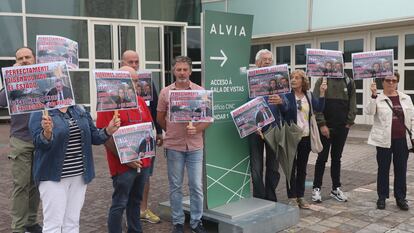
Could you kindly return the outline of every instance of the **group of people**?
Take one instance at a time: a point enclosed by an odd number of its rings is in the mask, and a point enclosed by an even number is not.
[[[85,196],[87,185],[95,177],[92,153],[92,145],[104,144],[113,185],[112,203],[108,215],[108,232],[122,232],[122,215],[126,214],[128,232],[142,232],[141,220],[157,223],[161,220],[147,207],[148,195],[155,158],[147,158],[125,164],[120,163],[112,136],[119,127],[144,122],[154,122],[157,130],[156,142],[158,146],[164,145],[167,163],[173,233],[183,233],[185,217],[182,206],[183,195],[182,190],[184,171],[186,168],[190,193],[190,225],[194,233],[206,232],[201,221],[203,214],[203,189],[202,182],[203,160],[203,133],[209,126],[208,122],[187,123],[176,123],[169,121],[169,103],[168,98],[170,90],[202,90],[202,87],[190,81],[192,70],[192,60],[185,56],[177,56],[173,63],[175,82],[160,91],[159,100],[155,89],[153,100],[147,105],[143,98],[137,96],[138,108],[121,110],[114,112],[99,112],[95,126],[90,115],[82,106],[78,105],[29,114],[12,115],[10,145],[12,149],[9,157],[12,162],[13,188],[12,197],[12,232],[79,232],[79,219]],[[348,201],[341,188],[341,156],[350,127],[354,124],[356,113],[355,85],[353,80],[346,76],[342,79],[320,79],[316,81],[313,92],[309,91],[309,80],[304,71],[295,69],[290,76],[292,92],[286,94],[265,96],[265,99],[275,119],[274,123],[261,129],[266,130],[284,122],[295,123],[302,129],[302,137],[298,145],[287,193],[290,203],[302,208],[310,208],[304,197],[306,173],[312,138],[311,127],[315,126],[310,119],[315,115],[323,147],[317,158],[312,193],[312,202],[322,202],[321,187],[326,163],[330,153],[331,159],[332,197],[341,202]],[[409,209],[406,199],[406,178],[408,151],[412,146],[412,126],[414,122],[414,106],[409,96],[396,90],[400,75],[396,73],[383,79],[383,93],[378,94],[375,82],[371,86],[371,100],[365,109],[367,114],[374,115],[374,122],[368,143],[377,147],[378,177],[378,194],[377,209],[384,209],[389,193],[389,171],[391,160],[394,164],[394,195],[398,207],[405,211]],[[280,178],[278,156],[257,132],[249,136],[251,171],[254,197],[277,202],[276,189]],[[123,54],[121,70],[130,72],[134,84],[138,83],[137,71],[139,67],[139,57],[135,51],[128,50]],[[24,47],[16,50],[16,65],[21,66],[35,64],[35,55],[30,48]],[[270,50],[260,50],[256,56],[256,67],[272,66],[273,60]],[[43,208],[43,229],[37,222],[37,211],[41,199]],[[6,96],[4,90],[0,94],[0,105],[7,106]],[[264,148],[266,148],[266,160],[264,164]]]
[[[182,200],[182,187],[184,168],[187,167],[191,197],[191,227],[194,232],[205,232],[201,220],[203,209],[202,170],[203,131],[208,127],[209,123],[196,123],[188,125],[170,122],[168,118],[168,94],[170,90],[184,90],[191,89],[198,90],[203,88],[189,81],[192,69],[192,61],[187,57],[177,57],[172,68],[177,81],[161,91],[159,101],[155,88],[152,92],[154,95],[148,106],[142,97],[137,96],[138,108],[121,110],[114,112],[99,112],[95,126],[89,113],[80,105],[76,105],[28,114],[11,115],[10,141],[11,151],[9,157],[12,162],[13,190],[11,198],[12,204],[12,232],[22,233],[79,232],[79,223],[80,213],[84,202],[87,186],[95,176],[92,152],[92,145],[104,144],[113,185],[112,203],[108,215],[108,232],[122,233],[122,215],[126,214],[128,232],[142,232],[141,221],[157,223],[161,220],[148,207],[148,198],[150,187],[150,177],[153,171],[155,158],[146,158],[125,164],[120,163],[112,135],[122,126],[146,122],[153,122],[157,130],[156,145],[165,147],[168,161],[168,171],[174,228],[174,232],[183,232],[184,214],[181,206]],[[123,53],[121,70],[130,72],[134,84],[138,83],[137,71],[139,67],[139,57],[135,51],[129,50]],[[25,47],[16,50],[16,66],[35,65],[35,55],[32,49]],[[41,200],[43,208],[43,227],[37,223],[37,212]],[[0,106],[7,106],[6,94],[3,89],[0,93]],[[162,130],[166,133],[163,139]]]
[[[303,131],[302,138],[298,145],[290,179],[290,184],[287,188],[287,195],[290,203],[301,208],[309,208],[309,204],[304,198],[306,172],[312,137],[319,137],[324,148],[318,154],[315,167],[311,200],[318,203],[322,202],[321,187],[326,164],[330,153],[331,157],[330,171],[332,182],[330,196],[341,202],[346,202],[348,198],[342,190],[341,179],[341,158],[350,127],[354,124],[356,113],[356,94],[354,81],[345,74],[341,79],[335,78],[331,79],[319,78],[314,85],[313,94],[309,90],[309,80],[304,71],[295,69],[290,75],[291,93],[280,95],[270,95],[265,98],[276,120],[272,125],[262,128],[261,131],[265,131],[272,127],[285,122],[295,122]],[[414,116],[414,109],[411,97],[397,90],[400,75],[396,72],[382,79],[383,92],[378,94],[375,81],[371,86],[371,99],[365,109],[366,114],[374,116],[374,123],[367,143],[376,146],[378,170],[377,175],[377,192],[378,196],[377,209],[385,209],[386,201],[389,196],[389,173],[391,161],[394,165],[394,196],[398,207],[402,210],[409,210],[406,198],[407,187],[406,180],[408,152],[412,147]],[[260,132],[249,136],[251,169],[254,197],[273,201],[277,201],[275,190],[280,180],[278,156],[265,141]],[[273,54],[268,50],[262,49],[256,55],[256,67],[264,67],[272,65]],[[315,115],[319,134],[313,135],[309,132],[312,126],[311,115]],[[264,146],[266,150],[266,162],[263,162]],[[266,173],[263,178],[264,168]],[[333,69],[331,63],[329,68]]]

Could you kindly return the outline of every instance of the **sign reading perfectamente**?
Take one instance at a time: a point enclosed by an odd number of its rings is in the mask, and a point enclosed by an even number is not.
[[[214,91],[214,124],[210,125],[205,134],[206,172],[206,180],[205,184],[208,208],[212,208],[250,196],[249,148],[246,139],[241,139],[234,125],[230,112],[248,101],[248,88],[246,74],[240,71],[249,66],[250,48],[250,43],[252,31],[253,16],[210,11],[205,11],[203,15],[203,43],[202,47],[203,55],[203,80],[205,89]]]

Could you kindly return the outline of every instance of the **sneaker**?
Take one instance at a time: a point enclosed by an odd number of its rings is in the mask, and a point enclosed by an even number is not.
[[[347,202],[347,198],[344,194],[340,189],[341,188],[337,187],[336,190],[332,190],[330,194],[330,196],[336,199],[337,201],[342,202]]]
[[[141,220],[144,221],[145,221],[155,224],[160,222],[160,218],[156,215],[149,209],[147,209],[143,212],[141,212],[140,217]]]
[[[184,233],[184,226],[181,224],[175,224],[173,228],[173,229],[172,233]]]
[[[34,224],[34,225],[26,227],[25,226],[26,230],[26,233],[42,233],[42,227],[38,224]]]
[[[196,228],[192,228],[192,233],[207,233],[207,232],[204,228],[201,222],[197,225],[197,226]]]
[[[298,207],[302,209],[309,209],[310,207],[309,203],[302,197],[298,198],[297,199]]]
[[[379,198],[377,201],[376,206],[377,204],[377,209],[381,210],[385,209],[386,203],[384,198]]]
[[[402,210],[407,211],[409,210],[409,207],[407,201],[404,199],[397,199],[396,202],[397,206]]]
[[[312,192],[312,201],[314,202],[321,203],[322,201],[321,192],[320,188],[314,188]]]

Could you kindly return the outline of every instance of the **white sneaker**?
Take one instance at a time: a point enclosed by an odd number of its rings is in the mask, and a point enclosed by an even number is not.
[[[314,202],[321,203],[322,201],[321,193],[320,188],[314,188],[312,192],[312,201]]]
[[[344,194],[340,189],[339,187],[337,188],[335,189],[337,190],[332,190],[330,194],[330,196],[334,198],[338,201],[342,202],[346,202],[347,201],[347,197]]]

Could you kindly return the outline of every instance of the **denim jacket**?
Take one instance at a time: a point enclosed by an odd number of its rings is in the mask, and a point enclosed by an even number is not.
[[[33,164],[33,172],[34,182],[38,185],[40,181],[60,181],[67,146],[69,138],[69,123],[65,116],[68,116],[57,109],[49,110],[49,115],[52,119],[53,123],[52,137],[48,141],[43,135],[43,129],[41,125],[42,116],[42,112],[35,112],[31,114],[29,124],[30,131],[32,135],[35,148]],[[95,176],[94,166],[92,154],[92,144],[96,145],[103,144],[108,138],[105,132],[96,128],[89,113],[79,106],[71,106],[67,110],[76,122],[81,131],[82,153],[84,166],[83,177],[86,184],[90,182]]]

